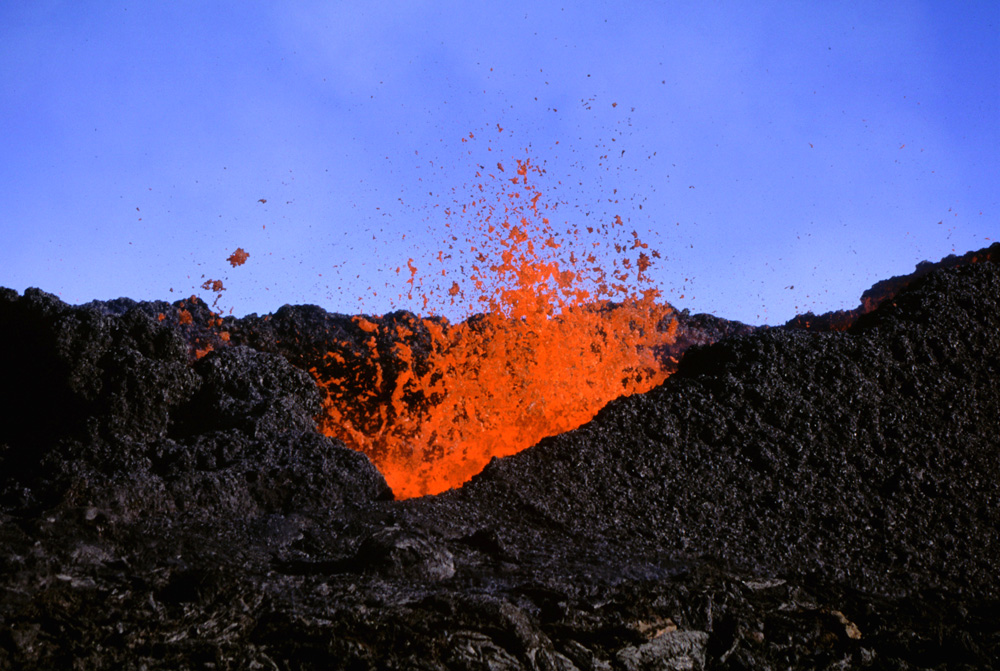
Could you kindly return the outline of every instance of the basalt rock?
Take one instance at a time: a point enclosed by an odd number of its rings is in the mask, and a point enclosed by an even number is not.
[[[821,331],[836,330],[846,330],[860,317],[870,312],[883,303],[891,300],[902,290],[918,279],[934,271],[973,263],[1000,262],[1000,243],[993,243],[990,247],[968,252],[960,256],[952,254],[937,262],[924,261],[916,265],[914,272],[878,281],[862,294],[859,305],[855,309],[834,311],[816,315],[810,312],[795,317],[788,321],[785,326],[791,328]]]
[[[705,553],[756,572],[815,574],[885,596],[915,589],[988,596],[1000,589],[996,558],[1000,556],[1000,509],[995,505],[1000,479],[1000,309],[1000,278],[995,264],[978,264],[927,276],[890,304],[859,321],[848,334],[770,330],[689,351],[676,374],[650,393],[612,402],[590,424],[507,459],[495,461],[457,495],[461,499],[491,500],[490,509],[513,511],[527,506],[543,511],[547,521],[570,534],[618,543],[629,551]]]
[[[211,517],[222,511],[249,516],[314,506],[324,509],[341,507],[344,502],[389,496],[388,488],[367,459],[316,433],[315,418],[320,409],[320,396],[311,377],[279,356],[235,346],[190,363],[187,344],[177,329],[154,318],[139,307],[120,301],[107,307],[93,304],[74,309],[35,289],[20,298],[9,292],[0,298],[4,421],[0,428],[0,500],[13,511],[36,511],[56,506],[89,506],[129,520],[151,512],[187,510]]]
[[[437,496],[397,502],[368,459],[315,432],[321,397],[307,370],[318,365],[360,365],[373,344],[361,321],[308,306],[286,307],[266,317],[219,318],[202,301],[139,303],[126,299],[71,307],[38,290],[0,293],[0,669],[100,668],[151,669],[694,669],[993,668],[1000,652],[1000,269],[993,247],[960,262],[922,268],[876,307],[825,327],[758,329],[704,315],[679,315],[678,371],[657,389],[610,403],[588,425],[491,464],[463,488]],[[381,318],[407,326],[420,357],[420,322],[406,312]],[[343,363],[325,356],[335,338]],[[373,346],[390,358],[392,338]]]

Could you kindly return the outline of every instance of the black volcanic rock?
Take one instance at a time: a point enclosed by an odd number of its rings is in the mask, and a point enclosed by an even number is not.
[[[936,270],[977,263],[1000,263],[1000,242],[995,242],[986,248],[968,252],[960,256],[952,254],[935,263],[925,261],[918,263],[913,272],[878,281],[862,294],[858,307],[853,309],[833,311],[817,315],[810,312],[795,316],[784,325],[789,328],[823,331],[834,330],[842,331],[847,329],[861,316],[870,312],[883,303],[892,299],[903,289],[918,279]]]
[[[388,497],[388,488],[366,458],[316,434],[314,418],[320,409],[320,396],[311,377],[279,356],[238,347],[213,352],[192,364],[181,332],[155,319],[139,307],[119,301],[111,307],[127,307],[123,313],[92,304],[73,309],[47,294],[29,289],[22,299],[9,292],[0,298],[0,323],[4,323],[0,361],[5,372],[3,406],[10,411],[0,430],[0,500],[16,509],[39,509],[59,503],[98,506],[130,519],[148,511],[195,510],[214,515],[220,506],[231,513],[254,514],[309,506],[338,507],[344,499]]]
[[[346,365],[363,367],[366,351],[392,352],[392,338],[373,343],[360,321],[308,306],[288,307],[266,317],[218,318],[202,302],[138,303],[126,299],[71,307],[40,291],[0,291],[0,356],[3,421],[0,425],[0,668],[423,669],[994,669],[1000,649],[1000,266],[981,253],[974,262],[923,271],[868,314],[851,316],[847,331],[758,329],[704,315],[680,315],[678,371],[652,392],[613,401],[589,424],[491,464],[462,489],[397,503],[367,458],[314,431],[321,398],[308,372],[335,346]],[[413,330],[419,356],[419,320],[404,312],[381,318]]]
[[[652,392],[612,402],[590,424],[507,459],[495,461],[456,496],[490,501],[489,508],[512,511],[526,505],[542,511],[550,523],[570,534],[592,536],[630,549],[708,554],[753,571],[814,573],[876,593],[890,594],[919,588],[982,596],[995,595],[1000,587],[1000,510],[996,504],[1000,480],[1000,282],[995,264],[979,264],[931,275],[861,321],[848,334],[769,330],[688,351],[677,373]]]
[[[202,378],[200,388],[193,398],[186,422],[185,431],[196,434],[212,430],[241,429],[248,431],[255,437],[274,436],[290,430],[307,431],[315,427],[315,417],[321,411],[320,395],[312,378],[305,372],[290,365],[284,358],[245,347],[232,347],[211,353],[194,364],[193,369]]]

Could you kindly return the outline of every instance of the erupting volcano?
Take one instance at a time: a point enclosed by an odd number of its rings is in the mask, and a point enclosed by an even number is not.
[[[469,317],[455,326],[440,317],[354,317],[354,326],[365,334],[363,351],[350,350],[355,341],[332,344],[326,367],[311,369],[326,395],[321,430],[369,456],[400,499],[437,493],[459,485],[481,470],[491,458],[517,453],[542,439],[583,425],[613,398],[647,391],[666,379],[671,362],[664,349],[675,341],[677,325],[672,306],[661,302],[646,273],[658,255],[633,230],[626,235],[621,215],[597,227],[556,226],[556,212],[534,180],[545,172],[528,158],[517,158],[480,173],[469,200],[449,209],[447,255],[461,257],[461,285],[444,270],[444,250],[437,255],[442,268],[423,283],[413,259],[409,259],[408,299],[422,290],[425,308],[431,295],[447,295],[450,304],[467,305]]]
[[[0,291],[0,355],[4,376],[0,441],[0,668],[59,669],[70,659],[95,668],[187,668],[194,660],[222,668],[558,669],[911,668],[990,668],[997,658],[1000,390],[1000,243],[880,284],[853,314],[806,316],[784,327],[756,329],[706,315],[675,313],[647,293],[595,301],[560,279],[582,270],[549,255],[545,225],[530,208],[500,217],[478,248],[486,312],[456,324],[400,311],[379,317],[335,315],[314,306],[286,306],[265,317],[221,318],[202,300],[142,303],[124,299],[72,307],[37,289]],[[317,415],[329,432],[340,419],[354,447],[370,453],[393,481],[393,492],[369,458],[316,431]],[[490,463],[461,488],[408,501],[391,500],[458,485],[489,458],[534,446]]]
[[[243,3],[67,3],[0,3],[0,116],[3,122],[0,290],[0,669],[458,671],[1000,670],[1000,167],[996,155],[999,3],[919,3],[903,12],[891,3]]]

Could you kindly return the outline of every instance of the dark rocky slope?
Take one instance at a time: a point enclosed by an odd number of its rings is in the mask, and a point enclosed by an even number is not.
[[[367,459],[314,432],[320,392],[302,370],[337,327],[350,336],[351,320],[307,307],[217,324],[202,303],[135,303],[126,299],[72,308],[39,291],[0,293],[0,657],[0,668],[295,669],[301,668],[500,669],[991,668],[1000,653],[1000,265],[983,261],[925,273],[842,333],[749,328],[704,316],[686,319],[689,343],[733,336],[686,352],[676,374],[650,393],[612,402],[590,424],[490,465],[466,487],[439,496],[397,503]],[[211,343],[217,350],[195,360],[193,351]]]
[[[935,263],[924,261],[918,264],[913,272],[878,281],[863,293],[858,306],[854,309],[832,311],[817,315],[810,312],[794,317],[786,323],[787,327],[821,331],[830,330],[846,330],[861,316],[873,310],[886,300],[890,300],[903,289],[916,280],[934,271],[973,263],[992,262],[1000,262],[1000,244],[995,243],[988,247],[968,252],[960,256],[952,254]]]

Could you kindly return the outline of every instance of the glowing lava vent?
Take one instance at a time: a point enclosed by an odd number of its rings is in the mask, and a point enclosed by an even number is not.
[[[463,237],[450,237],[452,253],[465,258],[460,285],[443,269],[433,274],[449,301],[479,313],[455,325],[440,317],[423,318],[400,312],[382,317],[354,317],[363,351],[345,357],[343,348],[327,355],[335,376],[314,371],[327,396],[322,431],[369,455],[399,499],[437,493],[459,485],[481,470],[492,457],[514,454],[549,436],[573,429],[592,419],[598,410],[616,397],[650,390],[667,377],[657,349],[674,341],[677,325],[671,306],[657,302],[660,293],[650,287],[646,272],[658,254],[625,229],[618,215],[602,226],[556,232],[534,181],[545,173],[525,159],[480,175],[475,198],[448,213],[459,220],[450,232],[474,229]],[[414,285],[417,269],[410,260],[410,291],[423,290],[422,281]]]

